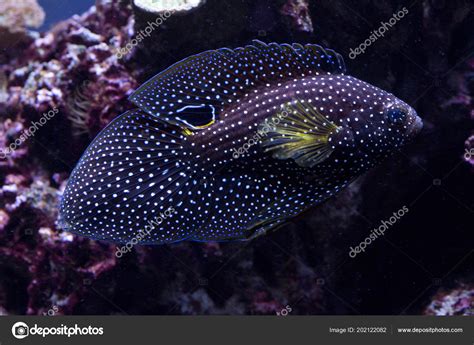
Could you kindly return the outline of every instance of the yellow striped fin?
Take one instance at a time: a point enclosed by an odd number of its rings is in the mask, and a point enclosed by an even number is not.
[[[329,143],[329,139],[330,135],[342,129],[327,119],[310,103],[299,100],[295,100],[286,106],[286,112],[280,112],[279,116],[271,119],[267,119],[261,126],[261,132],[268,132],[263,138],[261,143],[266,152],[272,152],[273,157],[279,159],[286,159],[290,158],[294,159],[296,163],[303,167],[312,167],[324,161],[333,151]]]

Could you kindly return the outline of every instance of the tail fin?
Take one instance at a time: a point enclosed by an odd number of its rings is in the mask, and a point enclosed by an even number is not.
[[[191,179],[194,170],[185,157],[186,149],[183,142],[186,136],[180,128],[164,123],[156,117],[139,110],[132,110],[121,115],[113,121],[97,136],[84,153],[71,175],[61,201],[59,224],[66,230],[97,239],[102,239],[117,242],[125,242],[136,236],[137,232],[145,228],[149,221],[171,207],[177,209],[194,185]],[[193,229],[180,227],[176,219],[168,219],[159,229],[155,231],[146,239],[146,243],[159,243],[172,242],[187,238]]]

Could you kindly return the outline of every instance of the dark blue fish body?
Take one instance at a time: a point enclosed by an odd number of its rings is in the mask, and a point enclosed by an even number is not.
[[[184,240],[200,241],[250,239],[263,233],[288,219],[334,195],[355,178],[387,157],[415,136],[422,126],[421,120],[412,108],[391,94],[345,74],[341,55],[314,45],[291,45],[266,44],[256,41],[254,45],[233,50],[227,49],[206,52],[181,61],[154,77],[135,92],[130,99],[140,108],[121,115],[102,131],[89,147],[72,173],[61,204],[61,224],[65,229],[90,237],[118,242],[127,242],[146,226],[153,217],[171,207],[177,212],[153,228],[140,243],[166,243]]]

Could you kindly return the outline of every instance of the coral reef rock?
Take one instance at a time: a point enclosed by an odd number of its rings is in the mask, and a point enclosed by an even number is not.
[[[423,313],[427,315],[446,316],[462,315],[469,316],[474,316],[474,286],[466,286],[464,285],[460,287],[452,290],[438,292],[434,297],[432,301]]]

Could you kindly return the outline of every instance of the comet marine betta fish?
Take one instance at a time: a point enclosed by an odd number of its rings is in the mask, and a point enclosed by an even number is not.
[[[147,81],[129,97],[137,108],[119,116],[100,132],[84,153],[71,175],[61,201],[59,225],[64,229],[88,237],[120,243],[127,242],[146,228],[148,234],[139,242],[143,244],[161,244],[185,240],[208,241],[247,240],[263,234],[305,210],[321,203],[337,193],[357,177],[402,147],[416,136],[422,127],[422,122],[413,108],[391,94],[346,74],[343,58],[337,53],[314,44],[268,44],[253,40],[252,45],[234,49],[225,48],[203,52],[180,61]],[[171,207],[176,211],[152,228],[149,222]]]

